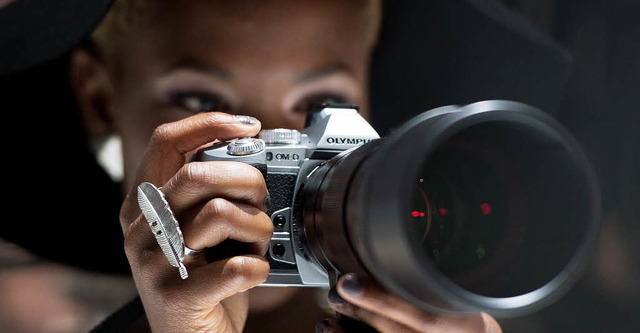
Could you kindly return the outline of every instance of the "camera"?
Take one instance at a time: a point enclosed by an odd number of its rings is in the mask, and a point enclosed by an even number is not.
[[[258,136],[221,142],[197,152],[195,159],[200,161],[229,160],[248,163],[263,171],[270,196],[269,214],[275,227],[267,255],[271,268],[265,286],[330,287],[344,273],[357,272],[369,275],[390,291],[409,302],[428,311],[451,314],[484,311],[498,317],[517,316],[537,310],[551,303],[567,291],[582,273],[593,250],[599,227],[600,201],[598,185],[591,164],[573,136],[554,118],[529,105],[508,100],[486,100],[464,105],[448,105],[420,113],[383,137],[359,114],[357,107],[348,105],[326,105],[309,115],[304,130],[282,129],[263,129]]]

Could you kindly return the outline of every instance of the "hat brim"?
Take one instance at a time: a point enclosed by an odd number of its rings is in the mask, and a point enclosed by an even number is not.
[[[112,0],[68,0],[62,1],[40,0],[15,0],[0,8],[0,74],[13,73],[42,63],[61,55],[78,43],[100,22],[111,5]]]

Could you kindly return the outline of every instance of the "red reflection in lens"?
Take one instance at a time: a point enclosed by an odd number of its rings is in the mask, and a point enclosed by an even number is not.
[[[430,230],[431,226],[432,213],[431,212],[431,206],[428,198],[426,194],[422,188],[420,188],[419,190],[422,198],[425,204],[427,209],[426,216],[427,217],[426,226],[424,233],[423,233],[421,241],[424,242]],[[424,212],[421,216],[425,216]]]
[[[483,215],[487,215],[491,213],[492,211],[492,207],[490,203],[481,203],[480,206],[481,211]]]
[[[442,216],[446,216],[448,214],[448,210],[446,208],[442,207],[438,209],[439,214]]]

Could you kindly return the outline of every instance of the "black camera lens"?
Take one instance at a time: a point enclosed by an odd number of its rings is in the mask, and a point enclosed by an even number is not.
[[[510,101],[484,101],[464,106],[449,106],[427,112],[415,117],[386,137],[342,153],[324,164],[310,176],[302,191],[302,213],[295,218],[302,222],[311,251],[333,277],[352,271],[367,273],[391,291],[415,305],[431,311],[450,313],[486,311],[498,317],[509,317],[534,311],[559,298],[580,276],[594,248],[600,217],[600,198],[596,179],[590,163],[573,137],[553,118],[530,106]]]
[[[581,178],[580,165],[573,157],[572,148],[557,135],[552,136],[534,123],[530,124],[500,120],[486,120],[462,129],[443,140],[426,158],[415,185],[413,196],[415,203],[407,222],[415,231],[414,241],[442,274],[457,286],[481,296],[501,298],[520,296],[542,288],[562,272],[579,250],[590,229],[584,223],[593,219],[590,210],[591,193],[588,182]]]

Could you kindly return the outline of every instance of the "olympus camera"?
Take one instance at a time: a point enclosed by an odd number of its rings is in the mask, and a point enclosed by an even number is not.
[[[497,317],[520,315],[541,308],[561,296],[580,275],[594,246],[599,221],[600,197],[592,167],[575,139],[552,117],[526,104],[503,100],[489,100],[460,106],[450,105],[423,112],[382,138],[352,105],[327,105],[309,116],[305,130],[281,129],[263,129],[258,137],[237,139],[219,143],[197,152],[196,161],[226,160],[246,162],[263,171],[271,200],[268,212],[273,222],[274,231],[267,255],[271,268],[265,286],[330,287],[343,272],[366,273],[396,295],[425,310],[446,313],[486,311]]]

